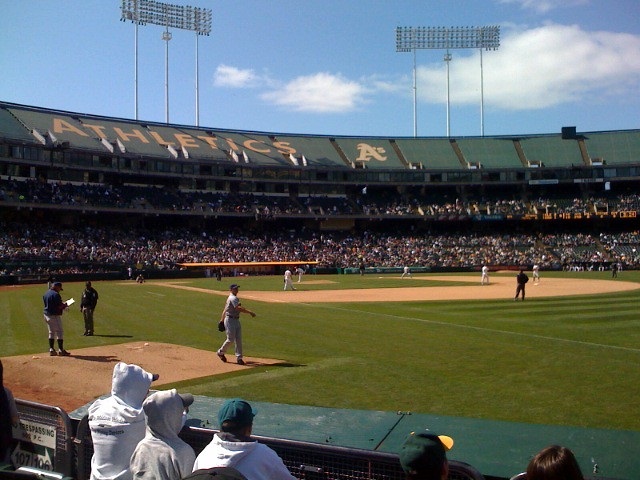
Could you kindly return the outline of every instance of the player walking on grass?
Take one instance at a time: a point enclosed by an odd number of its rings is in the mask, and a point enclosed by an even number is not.
[[[228,297],[224,308],[222,312],[221,319],[224,323],[226,335],[226,339],[218,350],[217,355],[223,362],[227,362],[225,354],[230,345],[235,343],[235,353],[238,365],[244,365],[242,345],[242,341],[240,317],[240,313],[247,313],[253,317],[257,316],[254,312],[242,306],[238,297],[239,285],[233,283],[230,287],[230,293]]]

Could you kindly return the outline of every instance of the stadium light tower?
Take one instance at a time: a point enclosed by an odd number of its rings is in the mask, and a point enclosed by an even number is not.
[[[138,120],[138,26],[149,23],[166,27],[161,38],[166,42],[165,51],[165,121],[169,124],[169,108],[168,75],[169,66],[168,45],[172,37],[168,27],[192,31],[196,32],[196,67],[195,78],[196,126],[199,126],[199,101],[198,38],[201,34],[207,36],[211,33],[212,13],[211,9],[162,3],[154,0],[122,0],[121,9],[121,21],[130,21],[134,23],[135,29],[134,64],[135,62],[134,85],[135,119]]]
[[[417,136],[417,118],[416,49],[436,49],[447,50],[444,59],[447,65],[447,136],[449,136],[449,64],[452,58],[449,49],[472,48],[478,48],[480,52],[481,94],[481,135],[484,135],[484,105],[482,50],[497,50],[500,44],[500,26],[486,26],[482,27],[396,27],[396,52],[413,52],[413,87],[414,109],[414,137]]]

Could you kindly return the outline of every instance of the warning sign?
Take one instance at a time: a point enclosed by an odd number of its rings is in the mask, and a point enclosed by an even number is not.
[[[53,471],[53,460],[55,455],[56,443],[56,429],[52,426],[30,421],[21,420],[18,427],[12,430],[14,439],[18,442],[10,455],[15,466],[27,466],[49,471]]]

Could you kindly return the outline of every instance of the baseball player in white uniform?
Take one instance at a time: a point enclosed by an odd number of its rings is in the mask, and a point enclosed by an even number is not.
[[[538,284],[540,281],[539,268],[540,268],[538,264],[535,264],[532,268],[532,277],[533,275],[534,284]]]
[[[484,265],[481,270],[481,285],[489,284],[489,268],[485,265]]]
[[[401,278],[405,278],[405,276],[412,277],[411,271],[409,267],[407,266],[405,266],[403,270],[403,272]]]
[[[287,268],[284,274],[284,290],[288,290],[287,289],[289,286],[291,290],[296,290],[293,285],[292,277],[292,273],[290,269],[288,268]]]

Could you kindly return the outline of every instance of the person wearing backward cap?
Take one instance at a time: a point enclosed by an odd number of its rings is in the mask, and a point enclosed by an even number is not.
[[[406,439],[399,453],[399,460],[407,480],[445,480],[448,478],[449,468],[446,452],[452,448],[454,442],[452,438],[444,435],[439,435],[428,430],[421,432],[411,432]]]
[[[130,467],[134,479],[157,480],[179,480],[191,473],[195,458],[195,453],[192,447],[182,440],[178,435],[184,425],[189,407],[194,402],[194,397],[190,393],[179,394],[176,389],[161,391],[150,394],[143,403],[143,408],[146,419],[146,433],[144,438],[137,446],[130,460]]]

